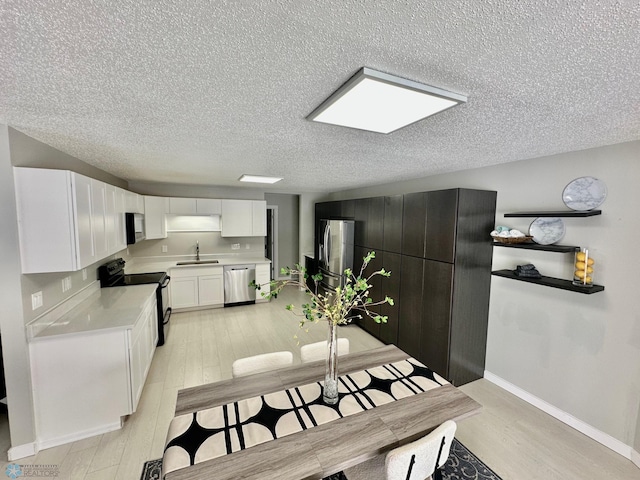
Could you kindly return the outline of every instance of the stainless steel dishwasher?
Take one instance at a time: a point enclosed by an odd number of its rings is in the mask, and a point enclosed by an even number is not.
[[[242,265],[234,265],[224,266],[223,270],[224,274],[224,305],[228,306],[251,303],[255,303],[256,291],[253,287],[249,286],[255,279],[255,264],[246,264]]]

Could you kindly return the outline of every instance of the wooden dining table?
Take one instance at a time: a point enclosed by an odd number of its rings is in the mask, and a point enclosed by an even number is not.
[[[167,473],[164,478],[168,480],[230,479],[293,480],[317,480],[331,475],[424,436],[446,420],[458,421],[480,412],[482,406],[451,384],[446,383],[436,388],[295,433]],[[192,413],[241,400],[323,380],[325,371],[324,360],[259,374],[236,378],[180,390],[177,397],[176,416]],[[339,357],[339,371],[341,375],[408,359],[409,355],[392,345]]]

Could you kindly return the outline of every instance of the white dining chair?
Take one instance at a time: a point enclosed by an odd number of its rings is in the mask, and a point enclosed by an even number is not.
[[[235,378],[248,375],[265,372],[292,365],[293,361],[293,354],[289,351],[282,351],[256,355],[235,360],[232,364],[232,376]]]
[[[375,458],[345,470],[343,472],[348,480],[419,480],[432,479],[435,472],[441,468],[447,462],[457,426],[455,422],[448,420],[427,435],[413,442],[392,450],[385,455],[379,455]]]
[[[326,359],[328,346],[327,345],[327,341],[323,341],[315,343],[302,346],[300,350],[301,360],[304,363]],[[346,338],[338,338],[337,346],[338,352],[338,356],[344,355],[349,353],[349,340]]]

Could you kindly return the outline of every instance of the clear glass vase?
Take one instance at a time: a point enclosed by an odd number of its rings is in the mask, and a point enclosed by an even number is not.
[[[592,287],[593,285],[594,260],[591,255],[588,249],[583,247],[575,253],[574,268],[574,273],[573,284],[577,286],[588,287]]]
[[[337,340],[337,333],[338,327],[332,322],[328,320],[329,328],[327,346],[326,368],[323,392],[323,400],[326,404],[333,405],[338,402],[338,380],[337,363],[338,359]]]

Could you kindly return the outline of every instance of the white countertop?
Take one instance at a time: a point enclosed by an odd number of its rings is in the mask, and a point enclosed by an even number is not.
[[[244,255],[201,255],[201,260],[218,260],[218,263],[209,263],[193,265],[177,265],[178,262],[195,261],[195,256],[191,255],[187,256],[161,257],[141,257],[132,259],[126,263],[125,270],[126,274],[157,272],[168,272],[172,269],[188,268],[195,267],[210,267],[230,265],[261,264],[268,264],[272,262],[268,259],[263,257]]]
[[[33,336],[30,340],[35,341],[55,336],[93,332],[101,330],[124,329],[132,328],[143,311],[144,307],[151,296],[155,297],[157,284],[140,285],[106,288],[100,289],[74,308],[69,311]]]

